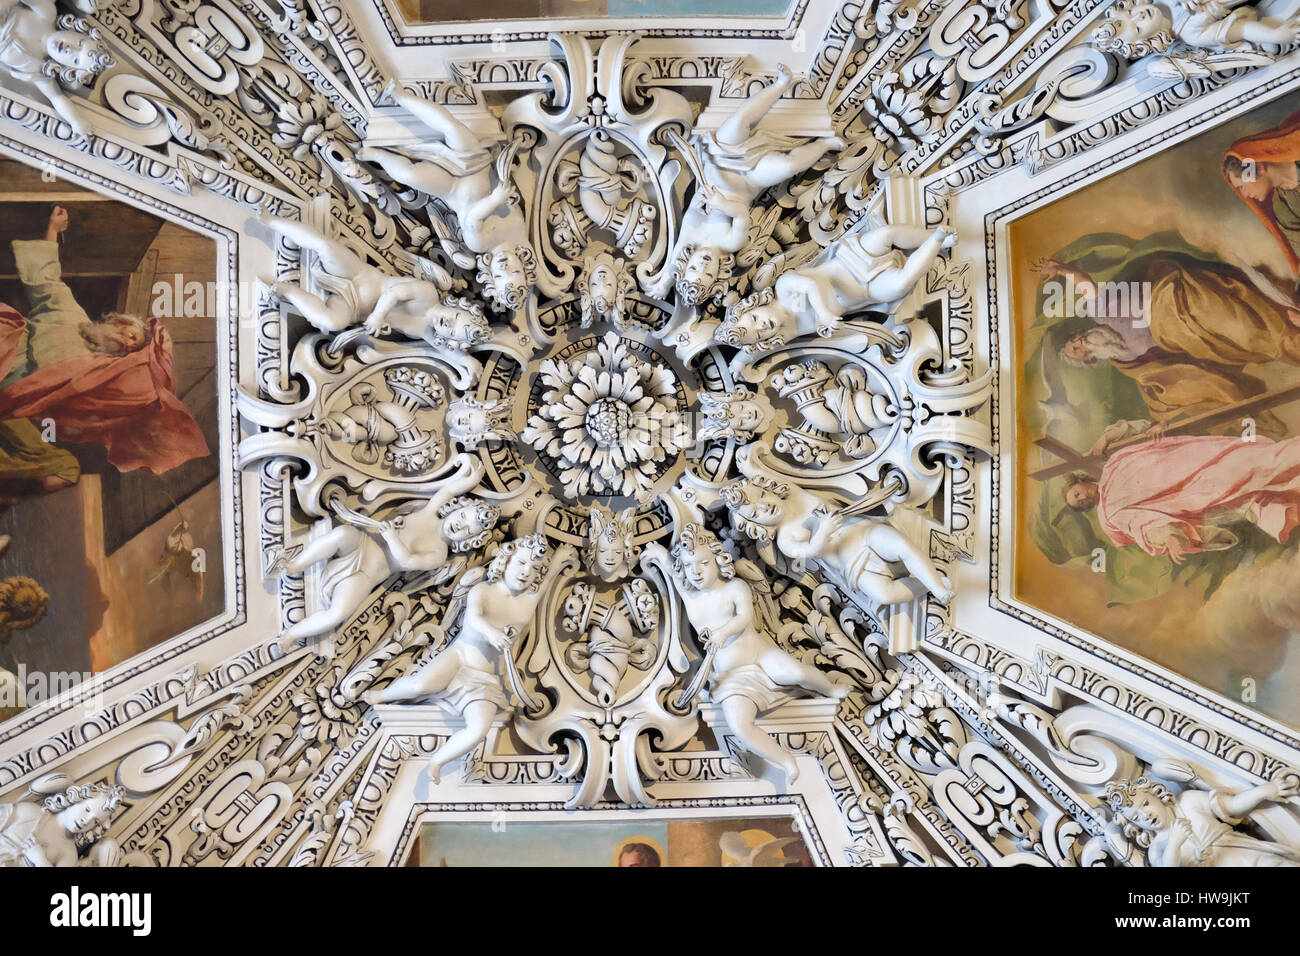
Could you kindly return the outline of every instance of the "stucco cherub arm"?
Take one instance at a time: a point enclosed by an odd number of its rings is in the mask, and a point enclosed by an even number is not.
[[[1234,793],[1219,790],[1219,800],[1224,811],[1231,816],[1240,818],[1248,815],[1264,803],[1285,800],[1296,795],[1296,787],[1292,785],[1271,781]]]
[[[0,3],[0,13],[19,5],[25,6],[43,18],[49,20],[52,30],[57,16],[57,8],[53,0],[5,0]],[[83,12],[95,12],[93,8]]]
[[[485,602],[490,589],[485,583],[481,582],[471,588],[466,598],[463,627],[481,635],[494,647],[503,651],[509,646],[515,635],[511,634],[492,623],[487,619]]]
[[[94,133],[94,128],[85,118],[71,98],[59,87],[57,80],[51,77],[43,77],[34,81],[36,86],[59,115],[83,139],[89,140]]]

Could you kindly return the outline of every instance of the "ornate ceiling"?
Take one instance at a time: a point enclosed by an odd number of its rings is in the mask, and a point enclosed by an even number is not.
[[[1193,865],[1299,861],[1296,555],[1300,325],[1296,16],[1284,3],[755,0],[676,16],[671,5],[499,3],[461,24],[436,0],[0,0],[0,136],[10,257],[0,263],[0,533],[0,690],[0,862],[153,866],[376,866],[474,857],[466,826],[604,825],[624,858],[687,861],[687,825],[720,861],[837,865]]]

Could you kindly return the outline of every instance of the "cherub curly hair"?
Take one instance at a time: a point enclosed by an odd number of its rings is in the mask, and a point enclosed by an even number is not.
[[[453,552],[463,552],[476,549],[486,544],[501,513],[499,507],[469,495],[461,495],[451,499],[439,508],[436,514],[440,518],[445,518],[452,513],[463,508],[471,508],[485,529],[481,533],[463,541],[452,541],[450,545]]]
[[[684,304],[694,306],[702,305],[711,300],[716,304],[721,304],[728,290],[735,262],[735,256],[716,248],[719,261],[717,277],[710,283],[688,281],[678,278],[676,284],[676,289]],[[695,253],[702,247],[698,244],[691,243],[682,247],[674,262],[675,273],[679,276]]]
[[[459,310],[471,315],[470,336],[468,340],[453,338],[436,330],[433,337],[435,344],[448,348],[463,351],[487,339],[491,333],[490,324],[486,318],[483,305],[467,297],[458,297],[450,292],[442,297],[441,308]],[[432,328],[437,329],[437,321],[443,314],[439,308],[432,308],[426,314]]]
[[[84,19],[70,14],[66,14],[58,18],[58,26],[60,30],[82,34],[87,38],[82,45],[90,52],[91,64],[88,69],[66,66],[48,58],[42,66],[43,76],[56,77],[68,88],[77,89],[91,84],[99,74],[114,66],[116,62],[102,41],[102,35]]]
[[[783,500],[787,498],[790,488],[785,483],[759,476],[740,479],[720,489],[720,495],[728,507],[733,528],[761,544],[768,544],[773,540],[773,534],[771,529],[739,514],[737,509],[748,501],[748,490],[755,487],[759,492],[768,491]]]
[[[742,332],[739,326],[740,317],[752,309],[773,303],[775,299],[775,290],[769,287],[752,294],[729,306],[722,322],[715,333],[716,340],[733,347],[741,348],[748,353],[773,350],[785,344],[786,339],[779,330],[764,338],[752,341]]]
[[[104,812],[110,817],[120,804],[125,794],[125,787],[96,783],[70,786],[64,791],[52,794],[45,798],[42,805],[47,812],[58,813],[73,806],[99,797],[104,800]],[[108,822],[96,822],[93,826],[84,831],[73,834],[74,840],[79,849],[83,849],[95,843],[107,833]]]
[[[487,253],[479,254],[476,258],[478,269],[476,277],[490,305],[499,312],[513,311],[522,308],[525,303],[529,289],[533,287],[537,280],[537,259],[531,247],[525,243],[516,243],[503,249],[499,247]],[[524,267],[526,284],[522,286],[512,286],[503,292],[497,288],[491,272],[491,265],[496,256],[501,255],[505,251],[513,251]]]
[[[1130,780],[1126,778],[1108,783],[1105,788],[1105,795],[1108,803],[1126,838],[1145,848],[1151,843],[1156,834],[1131,822],[1126,810],[1132,807],[1137,796],[1143,793],[1151,794],[1163,804],[1172,805],[1175,801],[1175,794],[1167,787],[1144,776]]]
[[[734,559],[716,536],[699,524],[692,522],[684,526],[670,553],[672,574],[680,579],[684,576],[684,558],[701,550],[709,551],[717,566],[720,577],[724,580],[730,580],[735,577]]]
[[[533,533],[505,543],[500,547],[489,566],[485,579],[490,583],[496,583],[503,579],[507,565],[516,552],[522,551],[533,559],[532,571],[526,586],[529,593],[536,593],[540,587],[549,567],[549,550],[544,536],[538,533]]]
[[[1175,37],[1167,30],[1159,32],[1147,39],[1133,42],[1121,39],[1119,35],[1135,7],[1153,5],[1147,0],[1119,0],[1106,11],[1106,20],[1095,29],[1091,41],[1102,52],[1118,54],[1128,60],[1135,60],[1152,53],[1161,53],[1167,51],[1175,41]]]

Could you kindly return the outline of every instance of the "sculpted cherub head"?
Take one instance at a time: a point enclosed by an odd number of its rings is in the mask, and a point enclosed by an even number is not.
[[[536,593],[545,577],[549,564],[549,549],[543,535],[534,533],[505,543],[500,548],[488,568],[485,579],[490,583],[503,582],[513,594]]]
[[[765,397],[742,386],[737,386],[725,392],[700,392],[699,397],[701,409],[705,416],[705,420],[699,431],[699,439],[731,438],[747,440],[764,428],[773,411],[772,407]]]
[[[795,316],[778,301],[772,288],[766,288],[741,300],[728,308],[723,321],[715,332],[715,338],[724,344],[739,348],[751,353],[771,350],[784,345],[794,329]]]
[[[636,287],[630,266],[624,259],[615,257],[606,250],[597,254],[588,256],[584,261],[582,274],[579,281],[579,301],[581,309],[580,327],[587,328],[597,319],[611,322],[618,329],[622,330],[625,314],[626,296]]]
[[[124,787],[102,784],[73,785],[64,791],[49,795],[43,802],[44,809],[56,816],[60,823],[79,848],[86,848],[99,840],[107,833],[113,813],[120,804],[125,792]]]
[[[1119,0],[1106,11],[1106,20],[1095,29],[1092,39],[1094,45],[1103,52],[1115,53],[1129,60],[1135,60],[1152,53],[1165,52],[1175,41],[1171,16],[1162,5],[1151,0]]]
[[[484,314],[483,306],[468,298],[447,294],[439,306],[429,309],[426,313],[429,334],[428,339],[434,345],[463,351],[486,340],[491,334],[490,325]]]
[[[491,305],[500,312],[514,311],[523,307],[530,291],[537,281],[537,262],[534,252],[527,243],[502,243],[487,253],[477,256],[478,271],[476,277]]]
[[[731,580],[735,575],[733,558],[716,536],[697,523],[688,523],[682,530],[670,553],[672,573],[682,586],[695,590],[708,590],[719,581]]]
[[[630,508],[617,513],[602,505],[596,504],[591,508],[589,529],[584,555],[588,568],[604,581],[610,582],[629,576],[636,561],[639,552],[633,544],[635,509]]]
[[[1124,779],[1106,784],[1105,793],[1109,805],[1125,836],[1144,848],[1149,846],[1154,837],[1171,825],[1176,816],[1174,808],[1175,796],[1169,788],[1146,777],[1140,777],[1132,780]]]
[[[683,303],[690,306],[702,306],[710,300],[720,304],[727,291],[734,267],[735,257],[717,247],[692,243],[682,247],[675,261],[676,288],[678,295]]]
[[[443,534],[454,552],[463,552],[482,547],[487,541],[500,515],[500,508],[472,496],[464,495],[452,498],[438,509],[437,516],[443,520]]]
[[[450,438],[468,450],[473,450],[481,443],[491,440],[514,442],[516,435],[509,425],[510,399],[481,400],[473,397],[464,397],[452,402],[447,409],[445,420]]]
[[[790,491],[788,485],[762,476],[742,479],[723,487],[720,493],[729,510],[732,527],[761,544],[771,543],[776,528],[783,522],[785,503]]]
[[[46,40],[46,53],[48,58],[42,68],[42,73],[49,77],[56,77],[67,87],[75,89],[92,83],[99,74],[115,65],[115,60],[103,44],[101,34],[83,19],[70,15],[62,15],[58,21],[59,29],[51,33]]]

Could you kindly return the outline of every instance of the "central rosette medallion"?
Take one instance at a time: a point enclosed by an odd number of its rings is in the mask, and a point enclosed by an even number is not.
[[[643,502],[652,497],[654,483],[690,442],[684,395],[671,367],[650,348],[609,331],[603,338],[586,338],[567,350],[570,354],[547,359],[539,365],[537,374],[542,388],[538,401],[530,405],[531,416],[520,437],[531,445],[558,478],[568,498],[624,496]]]

